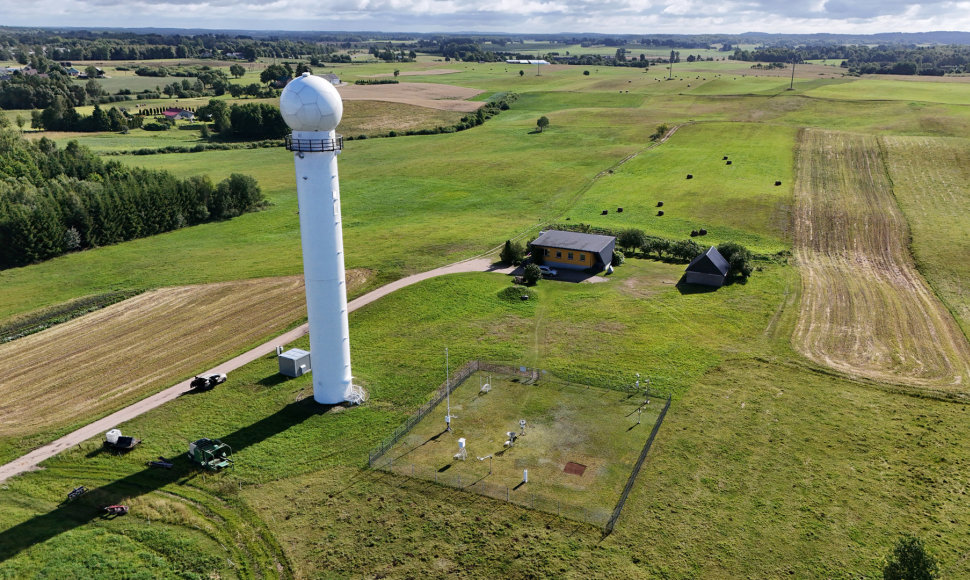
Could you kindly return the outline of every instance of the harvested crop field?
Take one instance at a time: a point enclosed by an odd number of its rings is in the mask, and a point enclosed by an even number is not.
[[[847,374],[885,382],[950,391],[963,391],[970,375],[970,346],[950,313],[935,296],[917,270],[908,249],[909,229],[896,204],[876,137],[821,130],[805,130],[800,134],[796,162],[795,205],[795,253],[802,277],[801,311],[793,337],[793,346],[809,358]]]
[[[395,102],[449,111],[471,112],[481,107],[484,103],[465,100],[484,92],[477,89],[432,83],[399,83],[393,84],[358,85],[343,85],[337,88],[345,101],[364,100]]]
[[[0,437],[22,436],[62,426],[109,411],[194,374],[301,319],[306,314],[302,277],[286,277],[168,288],[151,291],[31,336],[0,345]]]

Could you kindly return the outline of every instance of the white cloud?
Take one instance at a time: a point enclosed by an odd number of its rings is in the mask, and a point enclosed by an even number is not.
[[[321,2],[278,0],[267,3],[259,0],[125,0],[40,0],[33,2],[0,0],[0,11],[5,25],[47,26],[172,27],[315,30],[368,30],[430,32],[482,31],[540,33],[587,32],[644,34],[653,33],[738,33],[752,31],[799,33],[824,32],[842,33],[911,32],[934,30],[970,30],[970,1],[928,0],[915,4],[902,0],[814,0],[786,3],[775,0],[726,0],[716,3],[693,0],[496,0],[489,4],[468,0],[348,0]]]

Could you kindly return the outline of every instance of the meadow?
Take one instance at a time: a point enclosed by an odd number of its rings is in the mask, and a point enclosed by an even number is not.
[[[554,222],[633,228],[681,240],[699,226],[710,230],[705,242],[740,241],[764,256],[750,279],[710,291],[679,284],[684,265],[633,257],[596,285],[541,281],[525,302],[502,299],[510,279],[494,272],[428,279],[360,309],[350,316],[354,376],[371,397],[361,408],[320,407],[309,401],[311,378],[282,379],[271,356],[246,366],[215,391],[178,399],[120,427],[146,441],[125,457],[104,454],[94,439],[45,462],[43,468],[0,485],[0,577],[361,577],[784,577],[873,577],[901,533],[920,535],[948,578],[970,576],[966,457],[966,350],[965,270],[956,259],[966,242],[964,154],[970,108],[957,101],[969,83],[821,77],[806,66],[789,92],[786,78],[745,72],[748,63],[682,63],[668,82],[660,70],[544,66],[540,76],[500,63],[402,63],[402,72],[449,68],[460,72],[407,78],[520,96],[511,109],[472,130],[451,134],[348,141],[340,159],[346,264],[367,274],[356,294],[407,274],[476,255]],[[472,359],[547,369],[564,380],[622,392],[639,373],[674,400],[614,533],[604,538],[596,527],[414,478],[366,469],[367,452],[431,397],[443,377],[446,346],[454,369]],[[272,205],[265,211],[0,272],[0,320],[98,292],[296,275],[301,267],[291,160],[282,148],[111,158],[218,180],[235,170],[256,175]],[[182,456],[189,442],[204,436],[221,438],[234,447],[235,468],[217,475],[195,471]],[[334,66],[346,78],[390,72],[386,63]],[[824,263],[838,264],[841,286],[815,286]],[[114,520],[99,517],[100,506],[118,502],[132,506],[132,514]],[[890,344],[873,372],[862,339]],[[661,122],[680,127],[668,141],[654,146],[649,137]],[[173,471],[151,471],[144,463],[159,456],[176,458]],[[803,323],[827,308],[833,317],[829,329]],[[68,491],[82,484],[93,490],[75,503],[62,503]],[[918,323],[928,312],[934,324],[913,332],[887,324]],[[533,131],[541,114],[552,121],[543,133]]]

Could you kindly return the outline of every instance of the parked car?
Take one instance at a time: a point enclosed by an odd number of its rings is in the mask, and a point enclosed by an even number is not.
[[[557,270],[544,265],[540,265],[539,268],[543,276],[548,277],[556,277],[558,274]]]

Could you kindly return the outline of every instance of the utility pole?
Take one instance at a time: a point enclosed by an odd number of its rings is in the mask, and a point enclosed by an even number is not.
[[[793,84],[795,73],[796,57],[793,53],[792,60],[792,70],[791,81],[789,90],[793,90]]]

